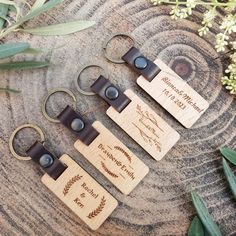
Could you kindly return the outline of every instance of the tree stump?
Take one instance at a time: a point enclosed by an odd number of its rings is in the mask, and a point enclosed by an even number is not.
[[[224,235],[236,235],[236,206],[223,174],[221,156],[218,150],[221,146],[236,147],[236,124],[235,115],[236,103],[233,97],[222,87],[220,80],[223,70],[222,62],[214,48],[214,37],[217,32],[217,21],[207,38],[198,37],[197,31],[201,23],[201,9],[195,11],[192,17],[179,21],[171,20],[168,6],[153,7],[148,0],[101,0],[97,1],[87,0],[67,0],[60,6],[28,23],[28,26],[42,25],[77,19],[96,20],[96,26],[81,32],[69,36],[53,37],[43,37],[19,34],[11,34],[5,41],[20,41],[29,42],[33,47],[50,49],[58,48],[40,55],[17,56],[18,59],[46,59],[53,64],[50,68],[27,71],[11,71],[1,72],[1,87],[8,86],[23,91],[18,95],[1,93],[0,160],[0,181],[1,185],[0,198],[0,235],[51,235],[55,236],[64,235],[71,236],[108,235],[112,236],[125,235],[131,236],[146,235],[186,235],[191,220],[196,213],[190,199],[190,190],[195,189],[204,199],[214,219],[219,225]],[[66,152],[119,200],[118,207],[98,231],[93,232],[77,217],[62,204],[40,181],[43,171],[32,162],[22,162],[13,158],[8,149],[9,136],[16,127],[25,123],[33,123],[39,125],[46,133],[46,145],[57,157]],[[150,167],[150,172],[128,197],[123,195],[74,149],[75,137],[61,125],[48,122],[43,116],[41,110],[42,100],[49,90],[59,87],[69,88],[75,93],[78,100],[77,110],[92,120],[100,120],[144,162]],[[159,115],[181,134],[181,139],[161,161],[157,162],[146,153],[105,115],[107,105],[95,96],[85,96],[78,93],[75,88],[74,83],[82,66],[89,63],[98,63],[104,66],[110,74],[109,79],[123,89],[130,88],[140,95]],[[107,37],[116,32],[132,33],[142,53],[152,60],[159,58],[172,68],[210,103],[209,109],[191,129],[186,129],[138,87],[135,82],[138,75],[124,65],[119,65],[108,62],[104,57],[102,46]],[[67,104],[71,104],[70,99],[59,93],[49,100],[48,108],[51,115],[55,115]],[[18,138],[15,146],[23,152],[37,137],[32,131],[24,130]],[[115,56],[121,55],[128,47],[130,43],[120,38],[112,42],[108,49]],[[82,86],[88,89],[90,84],[99,74],[99,70],[91,69],[83,74]]]

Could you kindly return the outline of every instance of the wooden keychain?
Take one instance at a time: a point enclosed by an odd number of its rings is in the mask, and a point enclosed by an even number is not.
[[[17,128],[12,134],[9,141],[10,150],[13,156],[19,160],[27,161],[32,159],[35,163],[39,164],[46,173],[41,178],[42,183],[50,190],[68,207],[82,220],[93,230],[97,230],[114,210],[118,204],[117,200],[106,190],[68,155],[64,153],[59,159],[44,147],[45,137],[44,133],[38,126],[31,124],[26,124]],[[21,156],[17,154],[14,148],[14,140],[16,136],[21,130],[27,128],[33,129],[39,133],[42,141],[36,141],[26,152],[27,156]]]
[[[61,123],[71,131],[78,138],[74,145],[75,148],[113,184],[124,194],[128,194],[136,187],[149,171],[149,168],[136,156],[99,121],[96,121],[92,123],[87,120],[78,113],[72,107],[68,106],[58,115],[56,119],[49,116],[46,107],[48,99],[54,94],[60,92],[66,93],[72,97],[75,103],[74,108],[76,105],[76,99],[73,93],[67,89],[59,88],[51,91],[44,100],[42,110],[45,117],[50,121],[54,123]]]
[[[111,83],[108,79],[101,75],[94,83],[91,87],[93,92],[87,92],[82,89],[79,84],[80,76],[83,71],[89,67],[99,65],[86,65],[80,71],[77,79],[75,84],[79,92],[80,92],[86,95],[93,95],[97,94],[110,105],[110,106],[106,113],[110,118],[114,121],[131,137],[145,150],[156,160],[161,160],[164,156],[175,144],[179,139],[180,135],[159,116],[144,102],[131,90],[129,89],[124,92],[121,91],[118,87]]]
[[[157,59],[153,62],[144,56],[135,46],[135,40],[131,35],[122,33],[116,33],[107,39],[103,47],[105,57],[110,61],[114,63],[120,64],[125,63],[132,69],[140,75],[136,81],[139,86],[144,90],[183,125],[187,128],[190,128],[200,117],[207,109],[209,107],[209,103],[183,80],[183,79],[159,59]],[[115,59],[111,57],[107,54],[107,46],[111,40],[119,36],[126,37],[130,38],[133,42],[134,46],[129,49],[121,59]]]

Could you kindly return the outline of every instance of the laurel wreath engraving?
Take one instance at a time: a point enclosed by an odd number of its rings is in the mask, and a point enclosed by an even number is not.
[[[88,214],[90,215],[86,216],[90,219],[94,218],[95,217],[100,213],[101,213],[106,204],[106,200],[104,196],[103,196],[99,205],[95,210]]]
[[[101,162],[101,165],[104,171],[114,178],[118,178],[119,176],[109,170],[106,166],[104,162]]]
[[[130,163],[131,163],[131,156],[122,148],[118,146],[113,147],[117,150],[118,150],[124,154],[127,158]]]
[[[75,176],[69,180],[65,187],[63,191],[64,196],[66,196],[68,193],[73,184],[74,184],[79,180],[83,177],[82,176],[78,174],[78,175]]]
[[[147,111],[144,112],[144,110],[143,112],[140,105],[137,105],[137,113],[141,115],[141,116],[146,118],[148,120],[152,122],[150,123],[153,123],[160,131],[164,132],[163,129],[159,128],[161,127],[159,126],[157,121],[154,116]]]

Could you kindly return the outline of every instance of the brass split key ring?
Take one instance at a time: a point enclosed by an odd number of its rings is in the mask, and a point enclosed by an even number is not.
[[[98,64],[89,64],[84,66],[83,66],[79,72],[78,75],[77,79],[75,81],[75,86],[78,91],[79,92],[84,95],[90,96],[95,95],[97,95],[94,92],[90,91],[85,91],[85,90],[81,88],[81,86],[79,82],[81,80],[81,76],[82,72],[83,72],[87,69],[92,67],[96,67],[102,69],[103,71],[104,76],[107,78],[109,77],[108,71],[105,68]]]
[[[55,94],[58,93],[64,93],[68,95],[72,98],[73,102],[73,105],[72,105],[75,110],[77,101],[76,97],[73,92],[68,89],[64,88],[57,88],[52,90],[48,93],[48,94],[43,100],[42,108],[42,112],[45,118],[49,121],[54,123],[58,123],[61,122],[57,119],[50,116],[49,115],[47,111],[47,103],[50,97]]]
[[[107,47],[108,45],[114,38],[119,37],[125,37],[131,39],[133,46],[133,47],[137,45],[136,44],[134,37],[132,35],[125,33],[115,33],[113,34],[105,40],[103,47],[104,52],[104,56],[107,57],[105,58],[111,62],[118,64],[122,64],[126,62],[120,58],[121,59],[115,59],[108,55],[107,52]]]
[[[14,145],[14,141],[17,134],[22,130],[28,128],[30,128],[34,130],[40,135],[40,139],[41,143],[44,143],[45,141],[45,137],[44,133],[41,128],[36,125],[32,124],[24,124],[15,129],[10,137],[9,141],[9,145],[10,151],[15,158],[22,161],[27,161],[31,160],[31,157],[23,156],[19,155],[15,150]]]

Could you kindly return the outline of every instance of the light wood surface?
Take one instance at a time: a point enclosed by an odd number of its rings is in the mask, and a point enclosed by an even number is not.
[[[203,98],[193,89],[180,77],[166,65],[162,63],[157,63],[161,61],[157,59],[158,60],[153,61],[160,67],[161,71],[151,82],[147,81],[143,76],[138,77],[137,84],[143,89],[163,107],[172,115],[183,125],[187,128],[190,128],[200,117],[206,110],[209,106],[209,103]]]
[[[203,197],[215,221],[220,225],[223,235],[232,236],[236,234],[236,205],[223,174],[219,147],[226,145],[236,149],[236,120],[235,116],[236,100],[221,86],[220,79],[227,57],[220,57],[214,48],[215,35],[218,31],[218,21],[214,23],[213,28],[207,38],[200,38],[197,33],[201,23],[201,9],[195,10],[190,18],[179,21],[172,20],[169,15],[170,6],[153,7],[148,0],[66,0],[62,5],[29,23],[28,26],[43,25],[50,23],[64,22],[70,19],[89,19],[98,22],[95,27],[70,36],[60,37],[42,37],[25,34],[12,34],[4,41],[26,41],[36,48],[51,48],[66,45],[62,48],[40,55],[19,55],[17,59],[26,59],[50,60],[54,65],[47,69],[17,72],[9,71],[0,72],[0,85],[19,89],[23,93],[16,95],[0,94],[0,234],[4,236],[111,236],[185,236],[190,223],[196,213],[192,204],[189,192],[192,187]],[[19,162],[11,156],[8,149],[8,140],[11,133],[17,126],[27,122],[35,123],[42,127],[46,133],[48,148],[59,157],[64,153],[68,154],[119,200],[119,206],[97,231],[91,230],[51,192],[47,191],[40,179],[44,172],[32,162]],[[73,146],[76,138],[62,126],[48,122],[41,113],[42,98],[52,89],[57,87],[66,87],[75,92],[78,100],[77,109],[91,120],[99,120],[137,156],[150,168],[150,172],[128,197],[121,193],[88,162]],[[140,96],[160,116],[181,134],[181,138],[161,161],[154,160],[105,114],[108,106],[95,96],[87,97],[76,92],[74,82],[81,67],[86,64],[97,62],[106,67],[110,75],[109,79],[114,83],[119,84],[123,91],[130,88]],[[152,60],[160,59],[175,71],[194,89],[210,103],[210,107],[189,130],[185,128],[136,84],[138,75],[124,65],[117,65],[107,62],[103,56],[102,45],[106,38],[117,31],[129,32],[134,36],[142,53]],[[60,93],[49,101],[48,108],[52,115],[58,114],[71,100]],[[16,149],[24,150],[34,142],[36,137],[32,132],[25,130],[16,142]],[[82,75],[82,87],[86,89],[99,75],[97,70],[92,69]],[[126,41],[118,39],[111,46],[116,57],[126,45]]]
[[[86,158],[123,193],[127,195],[135,188],[146,175],[150,169],[136,156],[103,125],[100,122],[96,121],[91,125],[99,132],[99,134],[96,139],[88,146],[84,144],[79,140],[74,144],[75,148]]]
[[[69,156],[65,154],[59,158],[67,167],[65,171],[55,180],[46,174],[40,179],[47,187],[51,191],[64,203],[92,229],[97,230],[107,218],[114,210],[117,207],[118,203],[116,199],[102,187],[102,186],[74,161]]]
[[[161,160],[167,153],[176,143],[179,140],[180,136],[177,131],[176,131],[169,125],[159,116],[139,97],[131,90],[126,90],[124,93],[131,101],[125,108],[121,113],[117,112],[112,106],[106,111],[107,115],[114,121],[134,140],[146,151],[156,160]]]

